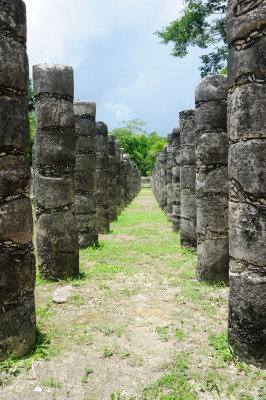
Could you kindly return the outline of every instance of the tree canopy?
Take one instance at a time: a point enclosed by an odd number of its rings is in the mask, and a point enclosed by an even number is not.
[[[200,69],[202,77],[210,74],[214,74],[226,66],[227,55],[226,34],[225,22],[226,0],[184,0],[185,7],[180,18],[173,21],[161,31],[156,31],[155,34],[161,39],[161,43],[166,44],[173,43],[173,49],[171,55],[182,58],[188,54],[190,46],[196,46],[203,49],[206,49],[211,46],[213,50],[207,54],[200,56],[202,63]]]
[[[157,156],[161,151],[165,145],[167,140],[165,138],[158,136],[156,132],[149,133],[145,131],[144,127],[146,123],[138,119],[134,119],[127,121],[122,121],[120,124],[124,126],[115,129],[110,133],[114,134],[118,140],[120,140],[121,147],[125,148],[124,149],[125,153],[129,154],[131,160],[134,161],[140,171],[142,176],[150,176]]]

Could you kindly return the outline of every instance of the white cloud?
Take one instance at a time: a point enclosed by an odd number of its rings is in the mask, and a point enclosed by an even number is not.
[[[124,104],[116,104],[111,101],[110,101],[106,103],[105,104],[105,109],[114,113],[114,117],[115,117],[117,121],[125,120],[129,119],[132,111],[131,108],[126,107]]]
[[[27,6],[28,24],[28,52],[30,65],[45,62],[61,63],[74,66],[75,80],[75,98],[97,102],[97,119],[104,121],[113,129],[117,126],[117,121],[138,118],[147,122],[147,130],[156,130],[161,134],[165,134],[178,124],[178,111],[194,106],[194,87],[200,78],[197,68],[199,64],[198,53],[194,52],[193,56],[180,60],[169,55],[170,48],[159,44],[159,38],[153,34],[155,30],[160,30],[176,18],[183,5],[183,0],[24,0]]]

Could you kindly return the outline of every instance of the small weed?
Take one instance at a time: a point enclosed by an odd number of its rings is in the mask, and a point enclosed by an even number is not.
[[[126,289],[124,289],[124,291],[123,289],[121,293],[126,296],[129,297],[131,296],[131,294],[130,290]]]
[[[217,382],[217,380],[218,378],[221,383],[222,379],[217,373],[211,373],[206,377],[204,379],[204,383],[205,384],[201,385],[201,391],[203,392],[207,391],[210,392],[215,391],[218,395],[220,398],[220,391]]]
[[[62,388],[62,384],[58,381],[58,383],[53,377],[49,380],[51,381],[42,382],[43,387],[44,386],[56,388],[60,389]]]
[[[88,376],[93,373],[93,368],[89,366],[88,366],[84,368],[85,375],[82,377],[81,382],[82,383],[84,384],[88,382]]]
[[[40,306],[36,311],[36,315],[43,319],[46,319],[50,317],[55,315],[56,313],[56,311],[49,311],[53,304],[52,300],[49,300],[46,305]]]
[[[67,302],[70,304],[72,304],[78,307],[80,307],[80,306],[85,304],[85,300],[81,295],[77,293],[77,294],[74,295],[69,297],[68,298]]]
[[[128,350],[124,350],[121,354],[121,359],[125,359],[129,357],[130,355],[130,351]]]
[[[98,325],[94,328],[97,330],[101,332],[106,336],[110,336],[113,332],[114,334],[114,330],[111,326],[107,325]]]
[[[180,341],[182,341],[184,339],[185,335],[185,333],[183,329],[173,329],[173,333],[174,337],[175,337]]]
[[[126,400],[126,396],[125,395],[121,395],[121,392],[119,391],[115,394],[111,394],[110,399],[113,400]]]
[[[108,345],[104,345],[102,348],[98,349],[102,352],[102,357],[105,358],[109,358],[113,356],[115,354],[119,347],[120,346],[116,344],[110,345],[106,344]]]
[[[228,340],[227,333],[223,332],[220,334],[213,333],[209,335],[209,342],[211,345],[216,351],[217,356],[219,357],[221,361],[225,363],[229,363],[235,360],[234,350],[235,349],[228,344]]]
[[[163,341],[167,341],[169,338],[168,332],[169,330],[169,326],[164,326],[162,327],[156,327],[156,332],[158,335],[160,340]]]
[[[87,325],[84,325],[83,328],[82,333],[78,336],[77,343],[80,344],[84,344],[84,343],[88,344],[92,344],[94,338],[91,332],[91,328],[87,327]]]
[[[143,357],[134,352],[131,352],[129,357],[128,360],[129,365],[133,367],[134,366],[139,366],[143,364]]]

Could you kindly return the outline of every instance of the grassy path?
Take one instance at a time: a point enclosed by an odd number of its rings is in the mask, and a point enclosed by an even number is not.
[[[172,232],[170,223],[159,209],[150,189],[143,189],[139,195],[112,226],[112,231],[109,235],[101,236],[99,248],[85,250],[80,253],[82,271],[79,279],[70,282],[48,283],[37,278],[36,296],[38,325],[42,333],[51,338],[46,344],[38,346],[34,354],[21,361],[0,364],[1,378],[0,399],[24,400],[41,399],[105,400],[156,399],[166,400],[193,399],[263,399],[261,370],[234,361],[233,349],[228,350],[226,337],[228,288],[200,284],[195,278],[195,254],[181,249],[178,236]],[[55,304],[52,300],[53,292],[61,285],[71,285],[71,292],[66,304]],[[41,392],[33,391],[40,386]]]

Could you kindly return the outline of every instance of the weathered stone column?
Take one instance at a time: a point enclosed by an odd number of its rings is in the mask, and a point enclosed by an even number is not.
[[[180,211],[180,128],[173,128],[172,137],[172,157],[173,161],[172,174],[173,199],[173,213],[172,217],[173,229],[174,232],[178,232],[180,229],[181,218]]]
[[[96,103],[87,101],[76,101],[74,103],[76,142],[76,156],[75,179],[75,210],[77,222],[79,245],[80,248],[85,248],[89,246],[94,246],[98,244],[98,233],[96,207],[96,124],[95,120],[96,112]]]
[[[109,213],[109,183],[108,160],[108,145],[107,141],[108,129],[106,124],[102,122],[96,122],[96,156],[97,160],[96,165],[97,165],[96,169],[97,203],[97,213],[98,233],[104,234],[110,232]]]
[[[197,243],[196,226],[196,206],[195,183],[196,172],[195,149],[196,140],[195,125],[195,110],[187,110],[179,113],[180,131],[180,141],[181,145],[180,156],[180,196],[181,229],[180,238],[182,247],[187,247],[192,250],[196,250]]]
[[[115,155],[116,175],[116,202],[117,212],[117,216],[121,214],[122,207],[121,188],[121,163],[120,159],[121,155],[120,146],[120,142],[119,140],[115,140]]]
[[[266,290],[266,176],[266,111],[266,51],[265,25],[266,17],[266,1],[245,2],[237,0],[229,0],[227,14],[227,36],[229,47],[228,69],[229,89],[228,101],[229,123],[229,171],[230,185],[229,208],[229,241],[230,275],[229,318],[229,343],[235,346],[236,353],[242,360],[264,366],[266,365],[265,340],[266,310],[265,306]]]
[[[165,145],[160,155],[160,181],[159,183],[160,187],[159,198],[159,205],[162,210],[166,213],[167,201],[167,183],[166,179],[167,169],[167,145]]]
[[[0,214],[0,351],[0,360],[7,358],[14,353],[17,358],[28,352],[34,341],[35,333],[35,305],[34,298],[35,276],[35,261],[32,242],[33,227],[31,203],[29,197],[30,166],[28,157],[30,140],[27,107],[28,75],[28,60],[26,50],[26,8],[24,2],[19,0],[1,0],[0,5],[0,18],[1,22],[0,45],[1,70],[0,79]]]
[[[227,99],[228,85],[227,76],[223,75],[213,75],[206,77],[200,81],[196,88],[195,96],[196,108],[196,175],[197,232],[197,267],[196,271],[198,280],[212,282],[221,282],[228,283],[229,275],[228,221],[228,148],[227,125]]]
[[[35,209],[36,241],[37,245],[37,260],[41,276],[46,279],[64,279],[78,276],[79,270],[78,235],[77,231],[76,218],[74,214],[75,188],[74,176],[76,153],[75,120],[73,108],[73,69],[67,66],[52,64],[41,64],[33,67],[33,81],[36,112],[36,127],[34,157]]]
[[[123,155],[124,169],[124,197],[125,207],[129,204],[130,200],[130,193],[129,180],[130,168],[130,164],[129,155],[124,153]]]
[[[172,134],[168,134],[167,139],[167,166],[166,164],[167,172],[166,178],[167,188],[167,219],[168,221],[172,221],[173,207],[173,195],[172,174],[173,161],[172,146]]]
[[[124,169],[124,157],[123,159],[124,149],[122,148],[120,148],[120,169],[121,187],[121,209],[123,210],[125,207],[125,192],[124,188],[125,182],[124,183],[125,178]]]
[[[117,219],[117,205],[116,194],[117,196],[116,189],[116,158],[115,135],[111,134],[108,134],[108,157],[109,185],[109,219],[111,223]]]

